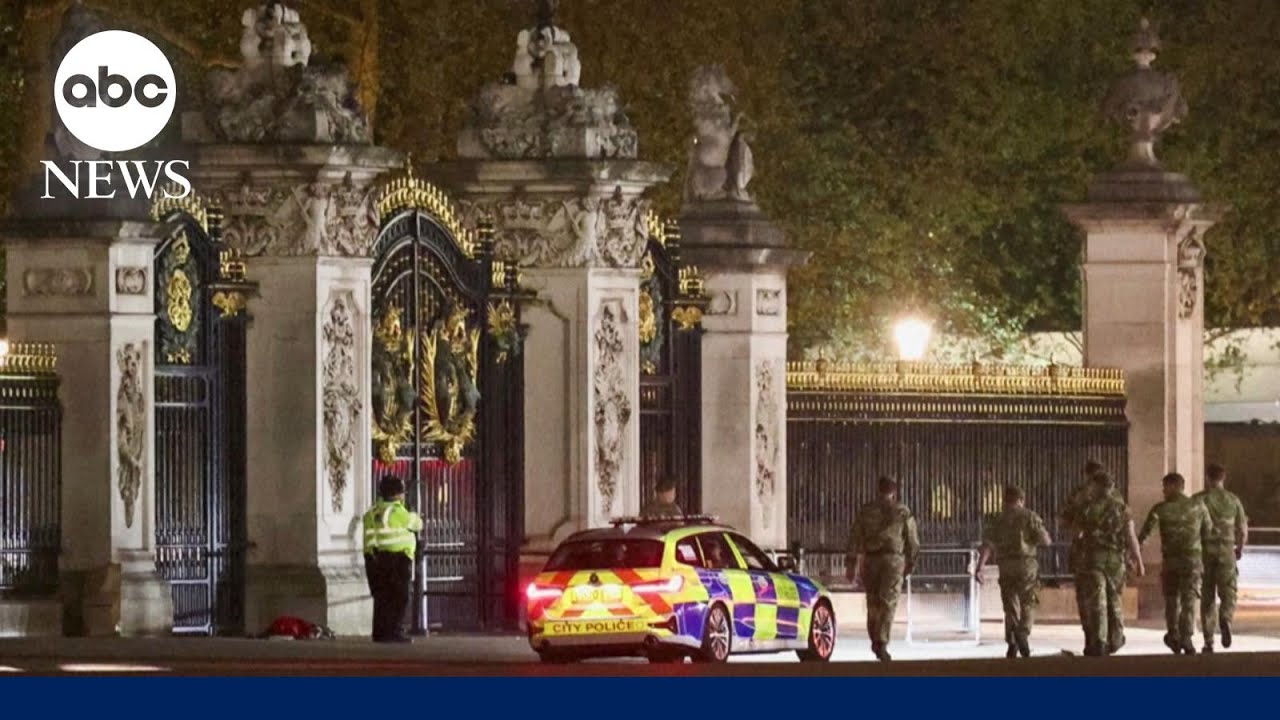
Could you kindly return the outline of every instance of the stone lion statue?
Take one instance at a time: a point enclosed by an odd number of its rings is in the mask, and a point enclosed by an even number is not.
[[[710,201],[728,199],[744,202],[752,202],[747,190],[754,171],[752,154],[747,137],[741,128],[745,116],[734,112],[730,104],[736,89],[721,65],[699,67],[691,78],[688,98],[695,128],[695,136],[690,153],[685,190],[685,201]]]

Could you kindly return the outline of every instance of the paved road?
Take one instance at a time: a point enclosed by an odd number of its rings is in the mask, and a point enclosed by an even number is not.
[[[1148,675],[1193,676],[1213,675],[1280,676],[1280,639],[1259,635],[1240,635],[1232,651],[1209,656],[1175,657],[1161,646],[1159,630],[1130,628],[1128,645],[1120,656],[1105,659],[1064,656],[1061,649],[1078,644],[1079,629],[1069,626],[1046,626],[1037,629],[1036,656],[1025,660],[1005,660],[1003,642],[941,647],[895,643],[895,663],[874,663],[863,639],[849,634],[840,641],[833,663],[822,665],[800,663],[791,655],[744,657],[721,667],[698,665],[649,665],[640,661],[592,662],[568,666],[541,666],[521,638],[506,636],[436,636],[405,646],[376,646],[361,640],[316,641],[310,642],[219,639],[96,640],[92,639],[0,639],[0,674],[285,675],[508,675],[527,676],[564,675],[609,676],[625,675],[846,676],[945,676]],[[993,625],[983,627],[988,639],[999,630]]]

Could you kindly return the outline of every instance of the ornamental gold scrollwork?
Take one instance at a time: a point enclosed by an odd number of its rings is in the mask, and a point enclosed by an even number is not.
[[[174,239],[171,247],[164,252],[157,290],[159,294],[165,322],[161,323],[158,329],[158,342],[161,356],[168,364],[189,364],[196,353],[199,325],[198,306],[192,299],[197,296],[200,280],[199,274],[186,231],[182,229]]]
[[[461,461],[463,448],[474,439],[476,413],[480,395],[476,384],[480,331],[468,326],[466,309],[454,304],[424,338],[422,362],[420,366],[420,399],[427,416],[424,440],[441,444],[446,462],[456,464]]]
[[[372,359],[372,437],[375,456],[385,464],[393,463],[400,447],[410,436],[413,430],[412,420],[416,399],[410,376],[413,360],[413,341],[403,332],[400,308],[390,307],[382,315],[374,331]]]
[[[511,301],[504,299],[496,303],[491,303],[488,308],[488,333],[498,351],[495,360],[498,365],[504,364],[509,357],[518,354],[520,350],[521,339],[514,306]]]

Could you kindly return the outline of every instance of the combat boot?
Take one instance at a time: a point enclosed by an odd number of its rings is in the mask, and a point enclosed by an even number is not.
[[[1181,653],[1182,647],[1172,634],[1166,633],[1163,638],[1164,644],[1176,655]]]
[[[1027,637],[1024,636],[1016,638],[1016,644],[1017,650],[1021,657],[1026,658],[1030,656],[1029,641]]]
[[[1228,622],[1224,619],[1220,618],[1219,625],[1222,641],[1222,646],[1225,648],[1230,648],[1232,643],[1232,637],[1231,628]]]
[[[892,659],[886,647],[877,644],[872,647],[873,652],[878,660],[886,663]]]
[[[1197,654],[1193,644],[1189,641],[1182,646],[1182,653],[1186,655],[1193,655]]]
[[[1212,637],[1206,636],[1204,645],[1201,651],[1203,655],[1204,654],[1214,654],[1214,645]]]

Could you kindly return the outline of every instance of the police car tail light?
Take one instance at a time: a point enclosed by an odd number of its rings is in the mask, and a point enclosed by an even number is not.
[[[535,583],[532,583],[527,587],[526,594],[528,601],[550,600],[559,598],[563,594],[563,590],[560,588],[540,586]]]
[[[632,591],[636,593],[656,594],[661,593],[675,593],[680,591],[683,586],[683,578],[679,575],[674,575],[664,581],[640,583],[632,586]]]

